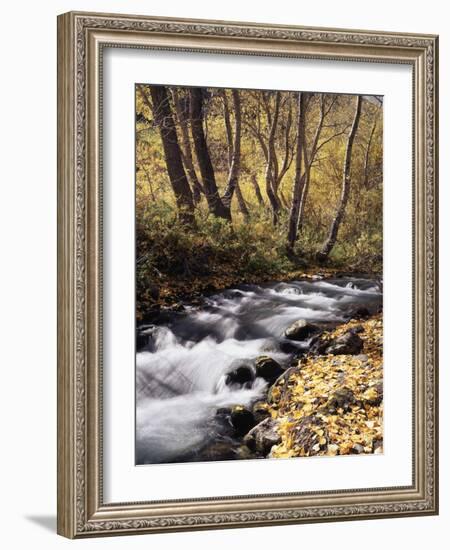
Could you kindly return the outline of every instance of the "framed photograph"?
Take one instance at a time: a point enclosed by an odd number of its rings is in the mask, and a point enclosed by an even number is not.
[[[71,538],[112,535],[436,514],[438,510],[437,381],[437,189],[438,40],[437,36],[71,12],[58,17],[58,533]]]

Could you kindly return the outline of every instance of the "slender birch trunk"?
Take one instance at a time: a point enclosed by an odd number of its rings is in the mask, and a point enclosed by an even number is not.
[[[256,174],[253,173],[251,177],[251,182],[254,189],[255,194],[257,201],[260,206],[264,206],[264,200],[262,196],[261,192],[257,179]]]
[[[176,87],[172,87],[172,93],[177,117],[181,131],[181,136],[183,159],[187,174],[191,183],[194,202],[197,203],[200,201],[203,190],[202,184],[200,182],[194,166],[191,144],[189,137],[189,128],[185,110],[183,107]]]
[[[266,190],[267,195],[272,208],[273,218],[273,224],[277,226],[279,219],[280,203],[275,192],[275,183],[274,179],[275,167],[275,138],[277,125],[279,116],[280,102],[280,92],[277,92],[275,98],[275,106],[273,116],[271,121],[269,121],[270,125],[270,129],[268,141],[267,154],[267,160],[265,176]]]
[[[305,102],[306,94],[303,92],[299,92],[298,99],[298,107],[297,124],[298,128],[297,135],[296,160],[295,169],[295,176],[292,197],[292,201],[288,226],[288,248],[292,251],[298,234],[298,225],[301,199],[304,183],[304,177],[302,176],[303,156],[305,133]]]
[[[241,159],[241,104],[239,90],[231,90],[234,112],[234,138],[231,129],[230,115],[226,96],[224,96],[225,113],[225,118],[227,130],[229,155],[229,174],[226,189],[222,199],[224,206],[230,209],[234,191],[238,192],[242,200],[237,200],[242,213],[248,216],[248,210],[244,206],[244,212],[242,212],[243,199],[241,191],[237,189],[239,185],[239,179]]]
[[[341,194],[337,210],[330,227],[329,235],[325,241],[321,250],[318,254],[318,259],[324,260],[328,257],[336,242],[340,225],[344,216],[350,190],[351,182],[350,176],[351,174],[351,167],[352,153],[355,136],[357,131],[361,113],[362,95],[357,95],[356,102],[355,113],[353,123],[348,137],[345,155],[343,168],[342,187]]]

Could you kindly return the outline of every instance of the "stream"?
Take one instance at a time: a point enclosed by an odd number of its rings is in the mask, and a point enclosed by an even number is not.
[[[138,325],[138,350],[136,356],[136,464],[215,460],[237,457],[232,454],[239,443],[232,435],[229,424],[216,411],[236,405],[249,406],[266,395],[267,384],[261,377],[245,384],[230,384],[226,375],[244,364],[252,368],[256,358],[267,354],[286,368],[308,348],[308,341],[296,342],[284,338],[283,333],[291,324],[300,319],[328,327],[347,321],[357,308],[364,308],[374,314],[382,304],[382,283],[376,278],[343,277],[323,279],[268,283],[260,285],[242,285],[205,297],[200,305],[185,304],[181,311],[166,311],[156,316],[152,324]],[[215,445],[215,454],[204,452]]]

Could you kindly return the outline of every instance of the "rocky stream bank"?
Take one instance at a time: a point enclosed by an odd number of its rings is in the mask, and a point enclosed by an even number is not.
[[[301,320],[295,322],[285,332],[285,337],[295,342],[308,340],[308,346],[301,355],[293,358],[289,367],[284,367],[268,355],[257,357],[253,369],[245,365],[237,368],[228,374],[226,382],[231,385],[242,385],[251,384],[256,376],[268,382],[266,395],[248,407],[237,404],[232,407],[217,409],[216,421],[229,425],[233,438],[233,445],[230,440],[212,443],[200,452],[200,460],[248,458],[284,458],[323,455],[328,456],[355,454],[383,453],[383,376],[382,353],[383,332],[381,312],[371,316],[367,310],[362,309],[354,312],[352,319],[333,328],[326,328]]]

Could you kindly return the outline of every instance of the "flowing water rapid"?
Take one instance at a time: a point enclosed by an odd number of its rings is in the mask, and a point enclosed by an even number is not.
[[[266,384],[261,377],[244,385],[228,385],[225,380],[228,373],[243,365],[252,366],[258,356],[269,355],[285,366],[307,346],[307,342],[291,342],[282,337],[285,329],[299,319],[326,325],[346,322],[357,307],[364,307],[372,313],[378,309],[382,301],[381,283],[373,278],[341,278],[239,286],[205,298],[201,306],[186,306],[182,311],[161,314],[154,324],[138,327],[138,332],[145,340],[145,345],[136,355],[136,464],[203,460],[202,449],[214,442],[229,440],[229,435],[217,418],[217,410],[235,405],[249,406],[265,394]]]

